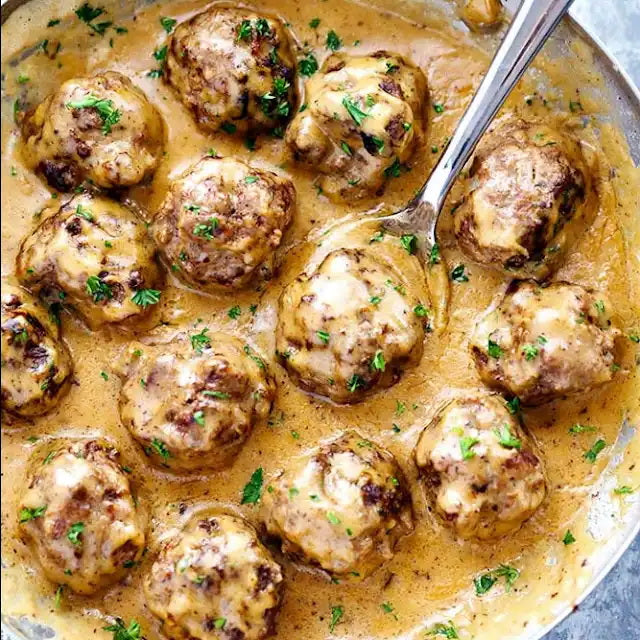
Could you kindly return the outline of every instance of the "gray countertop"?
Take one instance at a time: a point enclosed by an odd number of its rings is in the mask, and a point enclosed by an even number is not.
[[[612,571],[576,611],[547,636],[545,640],[601,640],[605,638],[625,640],[640,640],[640,540],[639,536]],[[577,0],[573,9],[575,16],[600,39],[631,76],[636,85],[640,87],[640,0]]]

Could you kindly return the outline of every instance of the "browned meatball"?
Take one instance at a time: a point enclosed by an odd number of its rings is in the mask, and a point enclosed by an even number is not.
[[[84,318],[92,329],[106,323],[115,323],[144,314],[151,306],[159,301],[160,292],[157,288],[160,278],[160,273],[154,257],[155,249],[143,223],[123,206],[109,199],[82,194],[72,198],[62,205],[58,211],[46,217],[34,231],[22,241],[16,263],[16,274],[25,286],[37,292],[52,292]]]
[[[162,620],[164,633],[174,640],[261,640],[275,633],[275,621],[280,604],[283,579],[281,569],[258,539],[254,529],[242,519],[228,515],[195,518],[181,531],[164,543],[144,583],[144,588],[148,605],[152,612]]]
[[[66,446],[51,452],[41,461],[37,462],[29,481],[28,488],[19,504],[20,529],[32,542],[46,576],[55,583],[67,585],[77,593],[90,594],[105,586],[123,578],[142,556],[145,540],[144,525],[135,505],[127,476],[118,463],[118,452],[114,449],[93,440]]]
[[[24,118],[23,129],[25,144],[25,159],[28,165],[42,173],[51,186],[62,191],[69,191],[86,179],[103,188],[127,187],[139,183],[153,173],[162,157],[164,140],[164,128],[161,116],[139,88],[135,87],[128,78],[119,73],[109,71],[103,74],[87,78],[69,79]]]
[[[174,87],[183,103],[192,110],[199,126],[212,131],[222,129],[228,132],[273,130],[280,135],[295,107],[294,73],[295,63],[284,27],[278,18],[264,16],[249,9],[213,6],[177,27],[169,41],[165,78]]]
[[[156,216],[153,231],[157,243],[176,276],[190,286],[211,291],[245,286],[258,276],[269,277],[273,268],[274,252],[279,247],[295,206],[295,191],[291,181],[268,171],[254,168],[244,162],[229,158],[208,158],[201,160],[173,182]]]
[[[283,550],[302,562],[317,566],[336,576],[365,577],[392,556],[396,541],[414,528],[410,495],[405,478],[393,455],[352,430],[299,458],[289,461],[285,470],[277,474],[262,495],[263,508],[267,531],[283,541]]]
[[[615,369],[615,342],[620,333],[611,323],[612,310],[606,299],[577,285],[557,282],[544,288],[532,282],[514,282],[500,303],[477,322],[471,341],[472,353],[481,378],[488,384],[518,396],[524,404],[536,405],[564,395],[587,391],[612,379]]]
[[[147,344],[133,343],[125,356],[126,361],[120,372],[123,382],[120,398],[120,414],[123,423],[155,463],[176,471],[191,471],[199,469],[219,469],[231,464],[249,436],[256,421],[268,416],[275,391],[274,384],[266,369],[266,364],[249,345],[245,345],[236,338],[223,334],[211,334],[204,328],[187,339],[175,339],[169,343]]]
[[[401,164],[407,161],[424,136],[424,112],[427,99],[426,81],[423,73],[396,54],[379,51],[367,56],[354,56],[344,53],[332,54],[324,63],[320,71],[308,80],[305,88],[307,107],[295,116],[287,132],[286,139],[296,158],[324,174],[319,184],[328,195],[342,198],[365,197],[380,189],[387,177],[401,173]]]
[[[444,407],[422,433],[415,451],[416,463],[424,478],[438,512],[455,533],[463,538],[491,539],[516,531],[539,507],[547,493],[543,467],[532,442],[522,429],[518,420],[508,411],[502,398],[496,395],[471,394],[452,401]]]
[[[578,143],[569,137],[545,125],[529,124],[519,121],[506,124],[485,136],[476,154],[466,182],[467,194],[461,206],[456,209],[454,216],[455,233],[461,247],[469,257],[478,262],[507,270],[513,275],[544,274],[557,265],[563,256],[572,237],[568,223],[581,217],[585,192],[586,170]]]
[[[59,321],[54,308],[48,313],[31,295],[19,288],[2,282],[2,407],[10,412],[26,417],[44,414],[56,404],[68,388],[73,368],[73,364],[68,350],[60,335]]]
[[[502,6],[500,0],[462,0],[462,5],[460,9],[460,15],[467,26],[474,31],[483,31],[495,28],[502,22]]]
[[[403,370],[416,365],[422,356],[424,328],[421,316],[422,305],[393,269],[375,258],[370,250],[344,249],[331,252],[310,275],[303,274],[287,286],[280,297],[276,344],[280,360],[296,383],[303,388],[341,403],[361,402],[372,390],[388,387],[397,382]]]

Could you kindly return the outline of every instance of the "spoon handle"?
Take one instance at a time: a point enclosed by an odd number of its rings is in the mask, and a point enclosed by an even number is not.
[[[473,152],[479,140],[511,91],[571,5],[574,0],[523,0],[483,80],[461,119],[449,143],[427,181],[412,203],[413,207],[426,204],[435,214],[439,212],[453,183]]]

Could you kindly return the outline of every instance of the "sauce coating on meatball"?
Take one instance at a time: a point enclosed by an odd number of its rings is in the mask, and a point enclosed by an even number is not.
[[[561,396],[587,391],[611,380],[616,369],[615,341],[621,332],[611,324],[612,309],[606,299],[577,285],[559,282],[543,287],[529,281],[513,283],[498,306],[478,321],[471,340],[472,354],[479,373],[484,382],[519,397],[523,404],[536,405]]]
[[[190,286],[210,291],[243,287],[260,276],[267,278],[272,275],[275,251],[280,245],[285,231],[291,220],[295,204],[295,190],[290,180],[280,177],[272,172],[254,168],[239,160],[228,158],[203,158],[173,182],[155,218],[153,232],[157,243],[176,276]]]
[[[127,208],[112,200],[102,197],[83,194],[72,197],[58,211],[46,217],[34,231],[22,241],[16,263],[16,275],[26,287],[37,292],[51,293],[80,314],[92,329],[107,323],[116,323],[145,314],[160,298],[158,287],[160,273],[155,260],[155,249],[144,225]]]
[[[282,576],[281,569],[258,539],[255,531],[245,520],[229,515],[218,515],[211,517],[194,519],[181,531],[164,543],[144,583],[145,593],[149,609],[163,621],[163,630],[169,637],[181,640],[217,640],[221,638],[249,640],[261,640],[275,633],[275,622],[281,598]]]
[[[264,362],[250,346],[229,335],[208,332],[206,328],[185,339],[177,339],[167,344],[152,344],[132,343],[125,355],[125,362],[119,372],[123,381],[119,404],[121,419],[132,435],[143,447],[153,463],[175,471],[193,471],[199,469],[219,469],[230,465],[253,429],[255,422],[268,416],[276,389]]]
[[[279,19],[242,8],[212,7],[177,26],[169,42],[164,77],[174,88],[183,104],[192,111],[198,124],[203,128],[212,131],[222,130],[228,133],[239,131],[256,133],[269,130],[280,136],[295,107],[296,101],[294,83],[295,61],[291,52],[288,35]]]
[[[452,401],[443,408],[423,431],[415,450],[415,459],[436,507],[444,522],[463,538],[493,539],[515,531],[538,509],[546,494],[546,485],[542,463],[530,439],[523,430],[518,420],[508,411],[502,398],[496,395],[471,394]]]
[[[334,575],[359,578],[368,575],[392,556],[396,542],[414,528],[410,495],[404,475],[392,454],[352,430],[313,450],[307,455],[291,461],[285,470],[276,475],[263,494],[262,501],[267,531],[282,540],[282,549],[298,560],[321,568]]]
[[[425,331],[421,304],[392,268],[372,256],[370,250],[344,249],[331,252],[311,275],[303,274],[286,287],[280,298],[276,344],[281,362],[297,384],[306,390],[325,396],[336,402],[349,403],[361,401],[372,390],[391,386],[398,380],[403,370],[416,365],[421,358]]]
[[[34,297],[20,288],[2,282],[2,318],[1,322],[2,338],[2,408],[12,413],[25,417],[41,415],[51,410],[68,389],[73,369],[73,363],[67,347],[60,335],[59,319],[53,307],[48,313]]]
[[[24,153],[27,164],[41,173],[52,187],[61,191],[69,191],[87,179],[97,186],[108,189],[135,185],[151,175],[155,170],[162,156],[164,141],[164,125],[159,113],[140,89],[133,85],[129,78],[117,72],[109,71],[101,75],[67,80],[32,111],[26,114],[22,126],[25,143]]]
[[[118,462],[118,452],[109,446],[93,441],[68,445],[52,451],[43,459],[36,461],[26,492],[20,502],[18,516],[22,533],[31,539],[36,554],[47,577],[53,582],[68,586],[77,593],[90,594],[123,578],[142,556],[145,540],[144,525],[135,505],[128,478]]]
[[[407,161],[424,136],[425,118],[424,114],[427,97],[426,81],[422,72],[398,55],[384,51],[379,51],[365,57],[339,53],[330,56],[306,84],[306,108],[295,116],[287,132],[286,139],[296,159],[321,172],[324,176],[318,183],[328,195],[344,199],[371,195],[382,188],[386,179],[402,173],[402,163]]]

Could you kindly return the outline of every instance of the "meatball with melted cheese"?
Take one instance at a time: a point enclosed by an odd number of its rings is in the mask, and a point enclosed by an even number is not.
[[[415,451],[415,460],[440,516],[462,538],[492,539],[516,531],[539,507],[546,495],[546,485],[542,463],[529,438],[522,429],[520,423],[508,410],[503,399],[495,395],[472,394],[452,401],[444,407],[422,433]]]
[[[191,335],[190,340],[177,339],[167,344],[132,343],[119,370],[123,383],[120,398],[120,414],[123,423],[156,464],[175,471],[193,471],[199,469],[219,469],[231,464],[251,433],[255,422],[266,417],[270,410],[275,388],[265,363],[253,349],[232,336],[216,333],[210,335],[206,328]]]
[[[262,497],[265,522],[268,533],[282,540],[282,549],[298,560],[321,568],[333,575],[364,577],[393,556],[394,548],[398,540],[413,530],[413,513],[407,482],[393,455],[352,430],[312,451],[307,455],[291,461],[289,466],[272,480]]]
[[[278,135],[295,108],[294,74],[295,60],[290,49],[289,39],[280,20],[257,13],[249,9],[214,6],[177,26],[169,41],[164,77],[174,88],[183,104],[192,111],[198,124],[204,129],[212,131],[222,130],[231,133],[237,131],[257,133],[266,130],[274,130]]]
[[[21,532],[31,540],[45,574],[52,582],[69,586],[75,593],[90,594],[125,577],[130,569],[142,556],[145,540],[143,519],[137,511],[127,476],[119,464],[117,450],[95,441],[89,441],[70,445],[49,453],[45,459],[38,462],[29,481],[27,490],[19,504],[19,519]]]
[[[466,196],[454,214],[454,230],[461,248],[472,259],[480,263],[509,271],[512,275],[533,275],[538,271],[543,275],[556,266],[564,254],[572,237],[570,221],[581,219],[586,186],[586,170],[578,143],[569,137],[545,125],[529,124],[520,121],[515,123],[510,122],[485,136],[474,158],[466,183]]]
[[[242,519],[225,514],[202,518],[195,518],[181,531],[164,543],[144,583],[144,589],[149,609],[163,621],[162,630],[167,636],[176,640],[217,640],[221,638],[249,640],[261,640],[275,633],[275,623],[280,604],[283,579],[281,569],[258,539],[255,530]]]
[[[87,180],[100,187],[108,189],[135,185],[151,175],[155,170],[162,156],[164,141],[164,125],[159,113],[142,92],[126,77],[114,71],[87,78],[75,78],[66,81],[25,117],[22,127],[25,144],[25,159],[32,168],[42,173],[51,186],[62,191],[67,191]]]
[[[12,413],[25,417],[41,415],[49,411],[67,391],[73,370],[73,364],[68,350],[61,338],[57,318],[53,312],[49,313],[29,294],[17,287],[2,283],[1,321],[2,339],[2,407]]]
[[[615,371],[616,339],[621,333],[611,323],[611,307],[604,298],[577,285],[558,282],[543,288],[531,281],[513,283],[501,302],[477,322],[471,341],[472,352],[479,374],[485,383],[519,397],[524,404],[536,405],[561,396],[587,391],[611,380]]]
[[[143,224],[125,207],[109,199],[82,194],[72,198],[62,205],[58,211],[47,216],[33,232],[22,241],[16,264],[17,276],[26,287],[37,292],[53,293],[82,316],[92,329],[107,323],[116,323],[142,315],[159,300],[160,293],[156,288],[160,279],[160,272],[155,260],[155,248]]]
[[[416,310],[421,310],[420,304],[393,269],[377,259],[368,250],[344,249],[331,252],[309,276],[305,272],[285,288],[279,302],[279,316],[276,337],[277,353],[295,383],[304,389],[327,397],[338,403],[360,402],[371,391],[393,385],[399,378],[403,369],[417,365],[421,357],[424,337],[424,325]]]
[[[407,161],[424,136],[424,114],[427,97],[426,82],[423,72],[405,61],[401,56],[383,51],[364,56],[353,56],[343,53],[332,54],[306,84],[307,107],[295,116],[287,132],[286,140],[297,160],[310,166],[324,175],[319,184],[328,195],[340,198],[364,197],[380,190],[386,178],[400,173],[402,163]]]
[[[273,270],[274,252],[280,245],[285,231],[290,222],[295,204],[295,190],[290,180],[278,176],[272,172],[254,168],[242,161],[229,158],[204,158],[173,182],[155,218],[153,230],[155,240],[178,278],[192,287],[210,291],[243,287],[259,276],[269,278]]]

